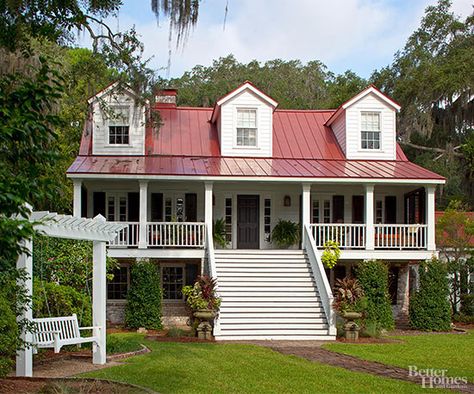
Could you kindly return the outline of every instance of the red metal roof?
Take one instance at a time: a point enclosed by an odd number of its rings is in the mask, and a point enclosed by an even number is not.
[[[331,128],[324,125],[336,110],[275,110],[273,114],[273,158],[253,158],[221,157],[216,125],[210,122],[213,109],[183,107],[159,106],[162,124],[158,132],[147,127],[145,141],[145,156],[92,156],[92,129],[90,120],[85,124],[79,155],[68,170],[68,174],[95,174],[203,176],[294,177],[327,178],[422,179],[444,180],[444,178],[408,161],[398,144],[396,161],[358,160],[346,160]]]
[[[407,179],[444,179],[444,178],[411,162],[403,161],[331,160],[302,159],[264,158],[214,157],[200,157],[162,155],[158,156],[79,156],[68,170],[69,173],[82,174],[150,175],[187,176],[218,176],[273,177],[342,178]]]

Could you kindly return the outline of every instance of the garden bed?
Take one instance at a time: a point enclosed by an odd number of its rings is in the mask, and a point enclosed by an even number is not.
[[[68,392],[94,394],[108,393],[121,394],[134,394],[155,393],[152,390],[135,385],[126,383],[112,381],[93,379],[89,379],[39,378],[6,378],[0,380],[0,393],[63,393]]]

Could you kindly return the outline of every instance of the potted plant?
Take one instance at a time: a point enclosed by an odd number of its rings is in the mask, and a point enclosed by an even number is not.
[[[321,255],[321,260],[323,264],[326,268],[331,269],[335,267],[340,257],[340,251],[339,244],[337,241],[329,240],[324,243],[324,249]]]
[[[214,244],[221,247],[221,248],[225,248],[227,244],[226,236],[225,221],[223,218],[216,220],[213,225],[213,238]]]
[[[300,228],[299,224],[288,220],[279,219],[278,223],[275,226],[271,234],[271,239],[278,247],[283,248],[287,248],[298,243],[300,240]]]
[[[204,339],[211,339],[212,327],[211,323],[215,317],[220,307],[221,300],[216,293],[216,280],[208,276],[204,275],[205,276],[199,276],[193,286],[184,286],[181,292],[185,295],[187,305],[191,310],[194,317],[200,321],[199,325],[197,327],[198,337]]]
[[[352,340],[356,340],[358,339],[360,327],[354,320],[362,318],[361,310],[363,309],[364,299],[364,293],[362,288],[356,278],[345,278],[336,280],[336,292],[333,307],[345,320],[344,329],[346,339]]]

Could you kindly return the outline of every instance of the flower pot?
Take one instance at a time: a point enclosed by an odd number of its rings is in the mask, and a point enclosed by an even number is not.
[[[351,320],[358,319],[362,317],[362,314],[358,312],[354,312],[350,311],[351,312],[344,312],[342,315],[343,318],[347,320]]]
[[[207,309],[205,309],[194,312],[193,316],[197,318],[202,320],[209,321],[213,320],[216,314],[213,310]]]

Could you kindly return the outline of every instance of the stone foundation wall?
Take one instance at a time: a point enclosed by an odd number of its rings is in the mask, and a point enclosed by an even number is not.
[[[163,302],[162,307],[162,315],[163,313],[162,321],[164,328],[177,327],[187,327],[187,321],[189,316],[184,302]],[[125,322],[125,311],[127,302],[124,300],[107,300],[106,317],[108,322],[112,325],[123,325]]]

